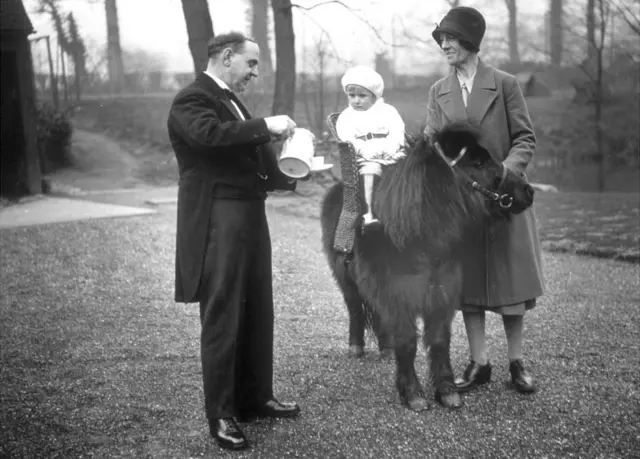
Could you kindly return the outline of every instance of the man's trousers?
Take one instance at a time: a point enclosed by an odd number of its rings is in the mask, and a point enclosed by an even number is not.
[[[272,385],[273,367],[273,335],[274,317],[273,308],[271,243],[263,199],[246,200],[238,199],[214,199],[211,210],[203,271],[199,289],[201,328],[201,354],[206,414],[208,418],[217,418],[235,416],[239,410],[246,409],[262,404],[273,397]]]

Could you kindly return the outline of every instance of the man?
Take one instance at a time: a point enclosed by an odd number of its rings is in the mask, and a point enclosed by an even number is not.
[[[538,236],[534,211],[532,207],[518,215],[513,215],[510,221],[494,221],[485,228],[466,249],[463,295],[461,307],[470,349],[471,359],[462,377],[457,381],[458,391],[468,391],[490,382],[492,366],[488,358],[485,333],[485,313],[489,311],[501,315],[507,341],[507,354],[512,385],[519,393],[531,393],[537,391],[534,379],[523,363],[524,314],[536,305],[536,299],[543,294],[544,285]],[[536,139],[524,97],[514,76],[493,68],[481,60],[478,55],[486,27],[485,19],[478,10],[468,7],[457,7],[450,10],[431,35],[443,51],[452,70],[450,75],[434,83],[429,94],[425,135],[429,136],[450,122],[467,120],[479,127],[482,135],[480,142],[490,153],[506,167],[523,175],[535,151]]]
[[[265,211],[266,192],[277,189],[294,190],[297,184],[279,171],[274,153],[269,143],[273,137],[287,137],[296,125],[287,115],[254,119],[234,93],[243,92],[251,79],[258,77],[259,47],[255,42],[235,32],[214,37],[208,44],[209,67],[195,81],[176,95],[169,113],[168,130],[179,168],[175,296],[176,302],[200,302],[201,354],[206,414],[212,436],[222,448],[238,450],[248,447],[246,438],[236,419],[259,417],[294,417],[301,409],[294,403],[281,403],[274,399],[272,389],[273,357],[273,311],[271,242]]]

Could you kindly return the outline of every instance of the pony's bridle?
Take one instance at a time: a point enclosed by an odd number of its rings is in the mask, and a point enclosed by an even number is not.
[[[467,182],[469,182],[474,189],[493,201],[497,202],[502,209],[509,209],[513,203],[513,197],[508,194],[500,194],[491,191],[484,187],[472,178],[463,170],[459,168],[455,169],[458,174],[462,175]],[[433,144],[438,154],[452,170],[453,170],[456,165],[465,155],[468,149],[466,146],[461,149],[459,153],[454,159],[450,160],[446,157],[442,148],[438,142],[434,142]],[[498,190],[502,187],[507,175],[507,168],[502,164],[502,175],[501,180],[498,186]]]

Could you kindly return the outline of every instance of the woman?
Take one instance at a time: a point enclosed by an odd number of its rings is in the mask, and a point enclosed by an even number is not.
[[[484,234],[479,234],[468,249],[469,256],[465,262],[463,295],[461,308],[470,348],[471,360],[461,377],[456,381],[459,391],[467,391],[490,381],[492,367],[487,355],[485,335],[485,312],[490,311],[502,315],[508,348],[509,368],[513,385],[521,394],[535,392],[536,386],[533,377],[525,368],[523,361],[523,336],[525,312],[535,306],[537,297],[543,294],[543,282],[539,243],[533,207],[520,214],[512,216],[510,221],[495,221],[486,225]],[[452,73],[434,84],[430,90],[425,135],[429,136],[448,122],[467,120],[479,126],[482,133],[481,144],[497,159],[510,169],[523,174],[533,155],[535,148],[535,136],[524,97],[514,76],[493,68],[479,59],[478,54],[486,28],[486,23],[481,13],[470,7],[457,7],[450,10],[431,35],[445,53],[447,61],[453,68]]]

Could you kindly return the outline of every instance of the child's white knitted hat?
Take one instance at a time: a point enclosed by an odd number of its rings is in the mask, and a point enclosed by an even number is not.
[[[345,93],[348,85],[358,85],[370,91],[378,98],[382,96],[384,88],[384,83],[381,75],[371,68],[364,66],[357,66],[348,70],[344,75],[341,81]]]

